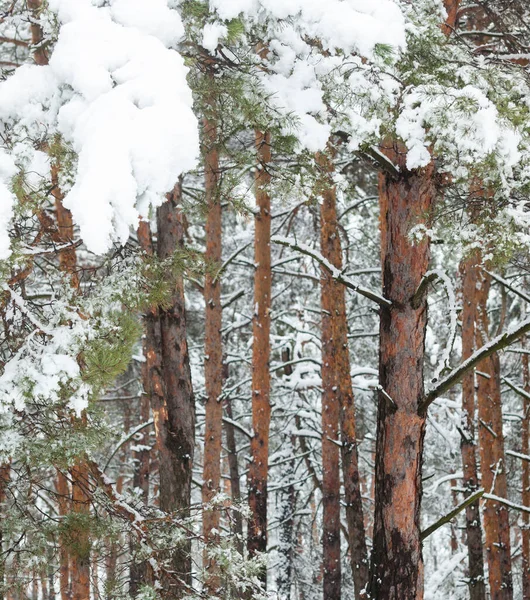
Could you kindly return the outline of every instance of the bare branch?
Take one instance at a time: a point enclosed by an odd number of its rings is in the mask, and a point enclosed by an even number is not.
[[[483,346],[444,377],[427,393],[419,408],[420,413],[426,412],[431,403],[458,383],[464,376],[467,373],[483,360],[495,353],[507,347],[520,338],[530,330],[530,317],[515,327],[496,337]]]
[[[501,277],[485,269],[483,269],[486,273],[503,286],[518,296],[526,302],[530,303],[530,297],[523,292],[515,288],[507,281]]]
[[[485,489],[481,489],[472,494],[450,512],[420,533],[421,540],[423,541],[435,531],[450,521],[461,512],[470,505],[481,498],[485,494]]]
[[[391,307],[391,302],[382,296],[357,284],[344,275],[340,270],[335,267],[317,251],[304,244],[298,243],[294,238],[285,238],[278,236],[273,236],[270,240],[274,243],[282,245],[298,251],[312,258],[328,271],[335,280],[341,283],[346,287],[380,305],[387,308]]]

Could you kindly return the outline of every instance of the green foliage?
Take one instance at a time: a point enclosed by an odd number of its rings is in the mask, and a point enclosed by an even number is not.
[[[226,41],[228,45],[235,44],[245,33],[245,25],[241,19],[231,19],[227,24],[227,30]]]
[[[111,315],[115,324],[102,335],[93,340],[83,350],[81,360],[84,366],[83,371],[83,380],[97,390],[102,390],[113,382],[127,368],[133,348],[141,333],[141,328],[137,317],[127,312],[117,312]]]

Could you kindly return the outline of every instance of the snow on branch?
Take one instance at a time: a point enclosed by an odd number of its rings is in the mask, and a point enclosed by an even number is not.
[[[485,495],[485,490],[480,488],[452,510],[426,529],[421,532],[421,540],[423,541],[438,529],[452,520],[456,516],[466,508]]]
[[[322,267],[328,271],[335,280],[343,284],[344,286],[382,306],[387,308],[391,306],[391,302],[381,295],[359,285],[344,275],[339,269],[335,267],[324,257],[318,252],[312,248],[302,243],[297,242],[295,238],[287,238],[279,236],[273,236],[270,240],[274,243],[285,246],[298,251],[312,258],[319,263]]]
[[[530,330],[530,318],[523,321],[519,324],[493,339],[478,350],[449,373],[432,388],[427,393],[419,408],[419,412],[425,412],[433,401],[450,389],[462,379],[464,375],[468,372],[484,359],[510,345],[521,337]]]
[[[512,383],[510,380],[503,376],[502,380],[511,390],[515,392],[519,395],[528,400],[530,400],[530,395],[528,392]]]
[[[530,303],[530,297],[523,292],[515,288],[507,281],[503,278],[485,269],[483,270],[492,278],[500,284],[518,296],[525,301]]]
[[[528,513],[530,514],[530,507],[525,506],[514,503],[504,498],[488,493],[483,495],[484,499],[493,501],[506,506],[512,509]]]

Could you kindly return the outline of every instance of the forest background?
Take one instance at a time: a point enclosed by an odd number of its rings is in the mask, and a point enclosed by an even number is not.
[[[0,5],[0,587],[6,600],[57,600],[186,598],[411,599],[530,600],[530,374],[526,336],[529,331],[530,39],[528,6],[520,0],[326,0],[1,0]]]

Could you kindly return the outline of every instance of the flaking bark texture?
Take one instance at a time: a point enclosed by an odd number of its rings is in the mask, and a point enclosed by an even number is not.
[[[355,411],[350,369],[347,322],[344,286],[332,278],[326,269],[321,269],[322,342],[322,463],[323,523],[324,599],[339,599],[341,592],[340,530],[340,449],[337,443],[340,437],[341,442],[344,489],[352,572],[356,597],[358,599],[368,580],[368,565],[357,453]],[[333,184],[333,163],[328,155],[322,153],[317,155],[316,160],[322,172],[322,183],[320,212],[321,220],[321,254],[337,268],[342,269],[342,252],[336,212],[336,190]]]
[[[205,118],[203,124],[204,140],[205,184],[207,208],[206,235],[206,255],[207,269],[204,288],[205,310],[205,385],[207,398],[205,408],[204,460],[202,498],[204,504],[209,503],[219,491],[221,478],[221,458],[223,406],[221,400],[223,374],[221,285],[217,273],[221,261],[222,251],[222,213],[218,187],[219,169],[219,157],[217,147],[217,129],[214,121]],[[208,545],[217,541],[220,522],[220,514],[218,510],[205,510],[203,516],[203,533],[206,544],[204,560],[208,575],[206,583],[209,592],[214,593],[219,588],[219,579],[215,574],[215,565],[208,557]]]
[[[154,323],[153,337],[155,353],[160,352],[160,356],[154,356],[155,385],[157,389],[151,398],[159,456],[160,489],[159,493],[161,510],[168,513],[178,513],[179,519],[189,515],[195,435],[195,406],[191,378],[187,340],[184,290],[183,277],[178,276],[169,308],[158,309],[158,323]],[[169,259],[183,244],[183,228],[179,206],[181,195],[181,183],[179,182],[164,204],[157,210],[157,224],[158,228],[157,247],[158,257],[162,260]],[[190,542],[174,550],[172,564],[176,577],[189,585],[191,581]],[[178,597],[184,593],[184,588],[174,581],[169,584],[169,592]],[[155,372],[161,367],[160,376]]]
[[[482,483],[482,487],[489,493],[507,499],[507,487],[502,420],[500,365],[498,354],[494,354],[480,363],[477,373],[477,394],[479,425],[478,430]],[[510,547],[510,529],[508,509],[505,505],[489,500],[485,504],[483,509],[486,553],[488,564],[490,594],[491,600],[512,600],[513,594]],[[490,276],[481,269],[477,275],[477,312],[476,343],[478,348],[488,342],[489,323],[487,309],[487,302],[491,280]]]
[[[395,178],[387,174],[380,174],[381,243],[382,251],[383,295],[393,303],[391,307],[382,309],[380,324],[380,384],[377,435],[374,534],[369,587],[369,597],[375,600],[421,600],[423,596],[423,562],[420,535],[420,511],[422,491],[421,473],[426,414],[419,414],[419,407],[424,395],[423,371],[425,336],[427,320],[427,306],[425,297],[412,300],[428,268],[430,255],[429,239],[410,240],[411,228],[425,223],[432,205],[434,193],[432,164],[421,170],[409,172],[404,163],[405,152],[403,147],[386,148],[387,155],[400,169],[400,174]]]
[[[161,419],[161,411],[164,404],[164,384],[162,376],[163,370],[161,348],[161,336],[158,310],[157,306],[151,306],[144,315],[145,336],[143,342],[143,351],[145,359],[142,369],[142,379],[144,394],[141,400],[141,407],[142,421],[146,422],[152,409],[154,419]],[[144,501],[148,499],[150,477],[153,467],[153,461],[149,451],[142,451],[137,469],[135,473],[135,485],[142,489]],[[147,561],[131,565],[129,591],[132,597],[136,596],[142,584],[150,582],[152,573]],[[141,221],[138,228],[138,240],[142,249],[147,256],[153,256],[154,250],[151,230],[148,222]],[[161,436],[162,428],[157,428],[155,423],[155,430],[158,455],[165,454],[167,462],[172,460]]]
[[[79,290],[79,277],[77,271],[77,255],[75,247],[73,244],[74,238],[74,228],[72,216],[70,210],[66,209],[63,204],[64,196],[59,186],[59,175],[60,167],[57,163],[51,166],[52,191],[55,201],[55,211],[59,242],[63,245],[71,244],[70,246],[59,251],[59,259],[61,270],[69,274],[72,287]]]
[[[251,443],[251,459],[248,476],[250,517],[248,525],[247,548],[251,556],[267,550],[267,488],[270,420],[271,413],[270,396],[270,374],[269,370],[270,348],[271,264],[271,251],[270,247],[271,223],[269,186],[271,179],[267,169],[271,159],[270,133],[256,132],[256,145],[258,156],[258,167],[256,171],[255,188],[257,211],[255,222],[255,266],[252,365],[252,425],[254,434]],[[266,579],[266,572],[261,578]]]
[[[475,373],[472,369],[462,380],[462,426],[461,449],[463,468],[463,485],[467,497],[476,491],[479,487],[476,450],[475,415]],[[465,509],[466,525],[466,539],[468,551],[468,580],[470,600],[485,600],[485,588],[482,527],[478,500]],[[461,263],[463,308],[462,313],[462,361],[470,357],[475,350],[475,332],[477,281],[477,257],[472,255]]]

